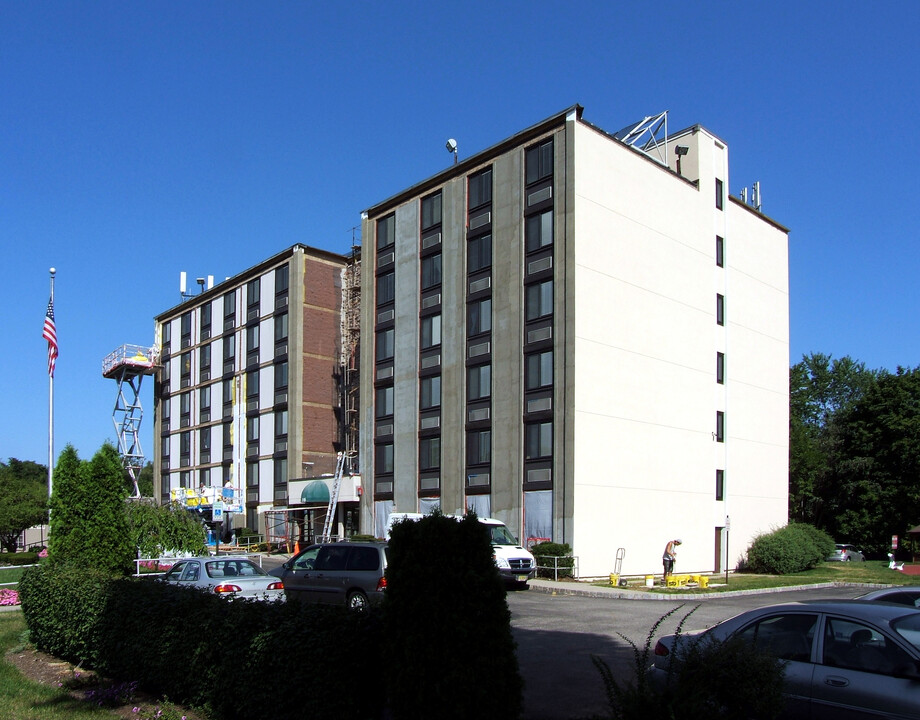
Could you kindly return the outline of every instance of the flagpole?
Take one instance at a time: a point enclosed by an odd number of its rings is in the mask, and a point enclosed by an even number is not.
[[[49,439],[48,456],[48,495],[50,503],[52,492],[52,484],[54,460],[54,442],[53,438],[54,428],[54,404],[53,400],[54,386],[54,381],[53,370],[49,374],[49,428],[48,435]],[[53,309],[54,293],[54,279],[56,271],[53,267],[50,270],[50,299],[49,304]],[[50,506],[49,504],[49,533],[50,531]]]

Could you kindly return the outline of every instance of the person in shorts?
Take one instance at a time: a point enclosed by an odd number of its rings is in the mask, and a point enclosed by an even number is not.
[[[666,584],[668,577],[672,574],[675,560],[676,560],[676,547],[682,544],[681,539],[675,539],[668,542],[665,549],[662,557],[664,570],[663,575],[663,582]]]

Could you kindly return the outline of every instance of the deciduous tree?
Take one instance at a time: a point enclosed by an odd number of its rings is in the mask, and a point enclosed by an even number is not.
[[[7,464],[0,462],[0,544],[7,552],[16,552],[18,539],[27,528],[42,523],[46,517],[48,502],[47,475],[47,467],[31,461],[21,461],[15,458],[10,458]]]

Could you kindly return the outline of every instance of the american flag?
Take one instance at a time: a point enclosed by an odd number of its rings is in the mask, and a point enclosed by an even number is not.
[[[49,375],[53,378],[56,360],[58,356],[58,346],[54,316],[53,297],[49,301],[43,327],[42,337],[48,341],[48,369]]]

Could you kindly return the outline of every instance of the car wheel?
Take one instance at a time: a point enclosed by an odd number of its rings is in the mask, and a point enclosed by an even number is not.
[[[368,598],[362,591],[356,591],[349,594],[346,604],[349,609],[360,611],[366,610],[368,606]]]

